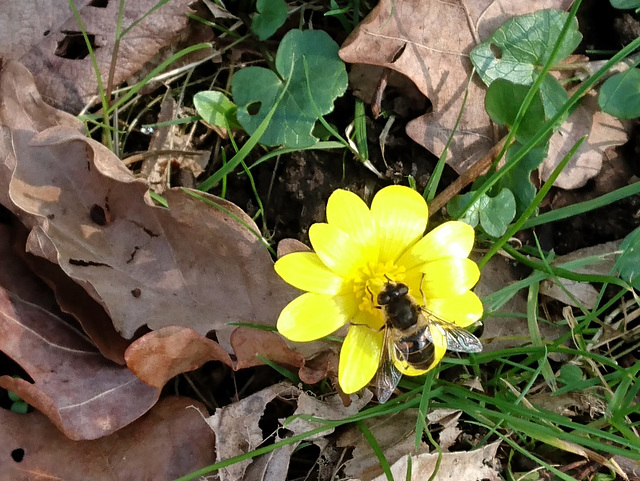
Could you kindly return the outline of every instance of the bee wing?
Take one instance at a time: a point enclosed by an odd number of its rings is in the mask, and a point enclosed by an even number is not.
[[[382,358],[382,362],[376,377],[376,395],[380,404],[382,404],[389,400],[396,388],[401,378],[402,374],[396,367],[393,360],[395,346],[389,332],[389,328],[386,328],[385,331]]]
[[[425,332],[429,341],[433,342],[433,337],[430,330],[434,328],[447,340],[447,349],[454,352],[475,353],[481,352],[483,348],[479,339],[469,332],[452,323],[442,319],[426,309],[422,309],[424,315],[429,328]]]

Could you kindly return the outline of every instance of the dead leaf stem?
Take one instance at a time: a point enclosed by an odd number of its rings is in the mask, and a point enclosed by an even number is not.
[[[504,147],[508,136],[505,136],[496,144],[480,159],[462,174],[442,192],[436,196],[429,206],[432,212],[438,211],[443,207],[456,195],[463,189],[474,181],[487,170]]]

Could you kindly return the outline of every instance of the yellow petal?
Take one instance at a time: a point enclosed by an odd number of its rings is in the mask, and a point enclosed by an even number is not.
[[[384,335],[384,331],[375,331],[364,325],[352,325],[346,337],[341,350],[339,364],[339,381],[341,389],[348,394],[356,392],[366,386],[374,377],[380,364]]]
[[[345,232],[332,225],[324,223],[316,223],[311,226],[309,232],[309,237],[312,245],[317,254],[322,261],[330,270],[344,278],[350,279],[357,275],[358,271],[366,262],[366,257],[367,251]]]
[[[274,266],[276,271],[286,282],[299,289],[319,294],[334,295],[346,292],[352,286],[341,277],[329,270],[315,253],[309,252],[296,252],[284,256],[277,260]]]
[[[282,335],[290,340],[298,342],[304,342],[316,340],[332,333],[347,323],[353,317],[357,310],[357,305],[351,296],[330,296],[312,293],[307,293],[298,297],[288,304],[281,312],[277,322],[277,329]]]
[[[446,258],[424,264],[421,268],[425,275],[421,285],[422,291],[427,299],[434,298],[446,298],[460,295],[472,288],[478,280],[480,274],[476,263],[469,259],[465,258]]]
[[[374,198],[371,207],[371,211],[376,222],[380,247],[380,262],[385,263],[389,261],[395,262],[405,250],[422,237],[427,224],[428,216],[428,207],[422,196],[410,188],[402,186],[388,186],[379,191]]]
[[[458,296],[446,298],[428,298],[426,308],[441,318],[449,322],[454,323],[460,327],[466,327],[471,325],[480,319],[483,313],[483,307],[482,303],[476,294],[471,291],[468,291],[463,294]]]
[[[398,264],[403,266],[407,269],[412,269],[420,264],[448,257],[465,258],[469,256],[474,242],[474,229],[466,223],[458,221],[450,221],[442,224],[431,231],[427,234],[414,245],[398,260]]]
[[[345,232],[355,241],[367,250],[366,257],[372,262],[377,262],[378,248],[378,242],[375,222],[368,207],[360,197],[353,193],[342,189],[338,189],[332,193],[328,200],[326,212],[327,218],[327,222],[331,225]]]

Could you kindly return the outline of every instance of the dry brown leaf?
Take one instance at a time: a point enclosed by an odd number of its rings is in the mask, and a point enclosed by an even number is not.
[[[463,432],[458,425],[458,421],[463,411],[452,409],[435,409],[427,414],[427,419],[430,424],[440,424],[442,427],[438,434],[438,443],[441,449],[445,452],[447,452],[451,446],[455,444],[459,436]]]
[[[487,312],[488,317],[483,320],[484,327],[481,339],[484,351],[494,351],[519,346],[530,342],[530,337],[527,320],[520,317],[492,317],[490,312]],[[483,267],[481,278],[474,290],[482,300],[489,295],[526,277],[529,273],[528,269],[524,271],[510,260],[499,256],[495,256]],[[527,288],[519,289],[519,291],[503,305],[484,306],[492,312],[496,310],[504,314],[509,313],[523,313],[527,311]],[[568,331],[568,326],[552,325],[548,323],[538,323],[542,338],[551,341],[557,339]]]
[[[216,342],[207,338],[188,328],[177,326],[168,326],[146,334],[132,343],[125,353],[125,359],[129,368],[135,375],[146,383],[160,390],[168,380],[181,373],[192,371],[209,361],[221,361],[230,366],[232,362],[228,353]]]
[[[213,416],[208,418],[207,422],[215,434],[217,442],[216,449],[216,462],[231,458],[256,449],[264,441],[259,422],[263,415],[266,405],[277,398],[282,398],[295,400],[300,393],[298,389],[287,383],[280,383],[264,389],[240,401],[216,410]],[[237,481],[246,479],[245,472],[253,460],[249,459],[221,469],[217,473],[222,481]]]
[[[540,293],[553,298],[567,305],[577,307],[581,306],[589,310],[595,309],[599,291],[590,283],[557,278],[559,279],[547,279],[540,284]],[[594,256],[599,256],[599,261],[582,267],[570,269],[574,272],[583,274],[604,275],[610,275],[613,269],[621,241],[615,241],[581,249],[565,255],[556,257],[553,261],[553,265],[557,267],[569,262]],[[576,303],[565,291],[569,292],[578,302]],[[556,280],[562,282],[562,287],[557,284]]]
[[[147,384],[160,388],[170,379],[178,374],[196,369],[208,361],[220,361],[235,370],[243,369],[265,364],[258,355],[285,367],[299,368],[299,373],[303,382],[311,384],[317,382],[326,377],[333,356],[324,353],[321,360],[313,359],[306,364],[304,356],[290,349],[282,338],[275,333],[246,327],[239,327],[231,335],[231,347],[235,355],[235,360],[216,342],[188,328],[177,326],[169,326],[146,334],[132,343],[125,355],[128,368]]]
[[[546,181],[556,167],[580,138],[587,135],[588,138],[575,153],[572,159],[554,182],[554,186],[566,189],[576,189],[583,186],[600,172],[606,150],[624,144],[628,139],[628,134],[622,121],[610,115],[600,111],[597,101],[597,95],[594,91],[586,96],[575,110],[550,139],[548,155],[539,168],[539,172],[542,180]]]
[[[140,327],[147,325],[152,329],[179,324],[204,334],[216,329],[220,335],[233,331],[230,322],[272,323],[280,311],[295,295],[295,290],[287,285],[274,273],[272,261],[261,240],[239,223],[239,219],[258,233],[257,228],[251,219],[235,205],[212,196],[202,195],[227,212],[214,208],[180,190],[167,191],[166,196],[170,209],[154,206],[144,200],[148,185],[134,177],[109,150],[79,133],[80,128],[54,127],[39,133],[47,127],[45,119],[33,124],[32,119],[46,113],[25,69],[14,63],[7,63],[0,74],[0,89],[25,89],[30,95],[19,93],[13,97],[12,110],[7,106],[1,112],[0,123],[7,135],[6,152],[2,152],[6,166],[15,165],[10,187],[11,206],[32,229],[28,244],[28,250],[56,263],[106,309],[117,330],[126,338],[131,338]]]
[[[424,453],[417,455],[405,455],[390,467],[394,479],[401,480],[408,479],[416,481],[428,480],[433,473],[438,462],[440,463],[437,474],[432,481],[497,481],[501,479],[498,473],[500,468],[496,454],[501,441],[497,441],[480,449],[466,452],[443,453],[441,459],[438,452],[432,454]],[[357,479],[351,477],[351,481],[367,481],[373,479],[369,477],[361,477]],[[373,481],[386,481],[387,477],[383,474],[374,478]],[[408,460],[411,456],[411,476],[407,477]]]
[[[408,453],[414,453],[416,420],[418,413],[418,409],[406,409],[393,415],[378,417],[363,421],[370,430],[388,461],[391,464],[395,463]],[[342,447],[354,447],[352,458],[345,463],[344,474],[348,477],[358,477],[364,480],[372,479],[382,472],[379,461],[370,444],[359,429],[355,426],[351,426],[337,439],[337,446]],[[422,442],[418,452],[428,452],[427,446]],[[405,479],[398,477],[394,479]]]
[[[42,412],[70,439],[94,439],[110,434],[135,420],[154,405],[160,392],[143,383],[127,369],[104,359],[94,346],[81,333],[54,314],[44,309],[0,288],[0,350],[20,365],[35,382],[4,376],[0,377],[0,387],[16,392],[20,397]]]
[[[301,434],[320,427],[322,423],[308,419],[306,416],[312,416],[315,418],[326,420],[340,420],[356,414],[372,400],[373,396],[370,390],[366,389],[358,393],[349,395],[351,403],[346,407],[338,394],[321,399],[310,395],[302,391],[298,398],[297,406],[294,416],[300,416],[304,415],[306,417],[297,417],[287,424],[286,428],[294,434]],[[334,432],[334,427],[312,437],[306,438],[310,440],[322,438]]]
[[[437,155],[441,155],[461,109],[465,91],[472,68],[469,58],[470,51],[510,17],[546,8],[566,8],[571,4],[571,0],[479,0],[473,1],[457,0],[445,2],[434,0],[381,0],[379,4],[354,31],[343,45],[339,53],[344,62],[362,63],[391,68],[409,77],[432,102],[434,111],[411,122],[407,127],[407,133],[415,141]],[[484,106],[485,87],[476,79],[469,86],[469,94],[459,127],[449,148],[448,162],[459,174],[484,155],[497,141]]]
[[[50,102],[70,112],[78,112],[97,91],[96,75],[80,29],[67,0],[47,0],[38,2],[5,2],[0,20],[0,56],[21,61],[35,75],[39,89]],[[126,3],[122,23],[122,31],[137,21],[141,21],[120,40],[117,62],[115,66],[114,85],[119,85],[151,60],[163,49],[173,47],[190,35],[187,19],[188,6],[194,0],[172,0],[150,14],[145,15],[157,4],[157,0],[139,0]],[[83,25],[92,42],[104,86],[107,82],[116,35],[119,2],[91,2],[85,0],[76,2]]]
[[[28,254],[24,251],[28,231],[22,226],[14,228],[17,232],[14,242],[14,250],[26,263],[34,274],[44,281],[54,293],[60,310],[73,316],[80,324],[85,332],[106,358],[121,365],[125,364],[124,355],[129,343],[118,334],[105,310],[77,284],[67,276],[58,265],[51,262],[42,257]]]
[[[163,399],[143,418],[113,434],[98,440],[78,442],[67,439],[40,413],[34,412],[23,415],[0,409],[0,444],[5,447],[5,460],[0,477],[1,481],[61,480],[68,481],[138,481],[142,480],[171,481],[214,463],[214,443],[213,434],[202,418],[206,411],[201,404],[186,398],[171,397]]]
[[[182,131],[180,125],[164,125],[157,128],[152,137],[148,150],[145,154],[140,173],[141,177],[147,180],[152,190],[159,194],[163,194],[169,186],[174,169],[178,169],[182,173],[190,173],[194,179],[204,172],[211,155],[211,150],[197,151],[192,150],[192,141],[191,136]],[[167,92],[161,105],[158,123],[165,123],[178,119],[177,103]],[[179,184],[188,187],[193,185]],[[162,152],[172,152],[168,154]]]

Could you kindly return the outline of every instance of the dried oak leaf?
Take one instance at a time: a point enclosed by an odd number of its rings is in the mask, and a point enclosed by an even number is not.
[[[1,152],[6,165],[15,165],[9,188],[12,207],[32,230],[27,243],[27,249],[57,264],[106,309],[118,333],[130,339],[139,328],[146,325],[153,329],[178,324],[204,334],[216,329],[221,336],[232,331],[231,322],[273,323],[280,311],[297,294],[275,274],[271,257],[255,233],[259,231],[250,217],[230,202],[204,194],[213,207],[181,190],[169,190],[165,196],[171,209],[156,206],[145,196],[148,186],[144,181],[135,179],[114,154],[103,146],[81,134],[78,128],[55,126],[40,132],[43,123],[30,124],[42,103],[24,69],[11,62],[0,72],[0,89],[26,89],[31,95],[16,95],[19,100],[12,115],[2,115],[0,126],[6,137],[6,152]]]
[[[571,4],[571,0],[541,0],[534,2],[527,0],[456,0],[444,2],[436,0],[381,0],[377,6],[353,32],[342,46],[339,55],[345,62],[370,64],[390,68],[408,76],[432,103],[433,111],[407,124],[407,134],[415,141],[437,155],[441,155],[461,109],[472,67],[469,57],[470,51],[510,17],[548,8],[565,9]],[[459,174],[483,156],[496,142],[492,125],[484,109],[485,88],[476,77],[469,85],[468,99],[457,131],[449,148],[448,162]]]
[[[501,479],[498,473],[499,464],[497,460],[497,450],[502,441],[497,441],[478,449],[465,452],[440,453],[423,453],[416,455],[406,454],[391,466],[392,479],[403,479],[419,481],[430,479],[437,481],[463,480],[468,481],[497,481]],[[372,479],[368,472],[358,478],[350,478],[350,481],[384,481],[388,479],[384,473]],[[437,468],[437,473],[435,477],[431,477]],[[411,470],[409,476],[407,476],[409,466]],[[409,457],[411,457],[411,462],[409,465]]]
[[[596,92],[590,92],[568,118],[552,136],[549,143],[549,153],[547,157],[539,167],[540,176],[545,182],[556,167],[580,138],[588,136],[587,140],[581,145],[570,162],[554,182],[554,186],[566,189],[576,189],[582,187],[600,172],[606,150],[624,144],[629,138],[624,124],[621,120],[599,110]]]
[[[0,376],[0,387],[15,392],[23,399],[42,412],[68,437],[75,440],[94,439],[110,434],[135,420],[154,405],[159,395],[159,391],[143,383],[128,370],[105,359],[86,337],[55,314],[22,299],[17,295],[0,288],[0,350],[20,365],[35,382],[4,376]]]
[[[146,334],[131,344],[125,354],[128,367],[141,379],[152,386],[160,388],[170,379],[177,374],[194,370],[209,361],[220,361],[236,370],[265,364],[256,356],[260,355],[280,365],[299,368],[305,366],[305,357],[291,350],[280,336],[272,332],[243,327],[236,328],[231,335],[230,343],[235,356],[234,361],[227,351],[216,342],[188,328],[177,326],[169,326]],[[316,382],[326,376],[327,362],[322,365],[300,371],[307,375],[306,381],[312,380]]]
[[[208,418],[207,422],[215,434],[217,442],[216,449],[216,463],[237,456],[255,449],[264,442],[264,436],[260,427],[259,422],[264,414],[267,404],[278,398],[283,399],[289,399],[295,402],[300,393],[299,389],[287,383],[280,383],[264,389],[245,398],[240,401],[216,410],[214,414]],[[250,478],[245,477],[246,469],[256,460],[248,459],[221,469],[217,473],[221,481],[237,481]]]
[[[30,270],[31,277],[36,275],[45,282],[55,295],[56,307],[64,312],[72,315],[80,324],[82,328],[100,351],[102,355],[108,359],[121,365],[125,365],[124,354],[130,343],[118,334],[104,308],[88,295],[86,291],[66,275],[58,265],[47,260],[46,258],[26,253],[25,248],[28,231],[22,225],[14,227],[14,251],[23,261]]]
[[[48,101],[70,112],[78,112],[98,90],[95,71],[79,26],[67,0],[47,0],[36,2],[4,2],[0,23],[0,56],[20,61],[36,76],[39,89]],[[174,46],[190,35],[187,16],[189,6],[194,0],[173,0],[154,10],[157,0],[140,0],[133,2],[126,2],[121,24],[122,32],[137,22],[121,39],[114,74],[114,85],[121,84],[164,49]],[[107,84],[116,36],[119,2],[92,2],[84,0],[75,2],[78,12],[94,50],[103,85]]]
[[[5,460],[0,481],[28,481],[50,479],[70,481],[104,481],[172,480],[208,466],[214,462],[214,443],[213,434],[202,418],[207,412],[201,404],[187,398],[171,397],[162,400],[145,416],[120,431],[98,440],[78,442],[67,439],[40,413],[34,412],[23,415],[0,409],[0,444],[5,447]]]

